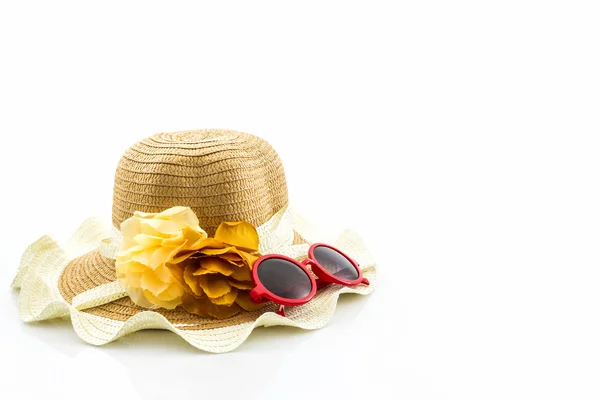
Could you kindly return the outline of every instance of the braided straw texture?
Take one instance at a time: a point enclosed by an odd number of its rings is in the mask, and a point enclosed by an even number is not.
[[[28,247],[24,254],[12,287],[20,290],[18,305],[19,314],[24,321],[31,322],[69,316],[77,335],[92,345],[103,345],[130,333],[144,329],[165,329],[174,332],[196,348],[215,353],[231,351],[243,343],[255,327],[280,325],[293,326],[305,329],[316,329],[325,325],[334,313],[339,295],[345,293],[370,294],[376,285],[375,263],[361,239],[353,231],[331,232],[314,226],[308,223],[292,210],[288,210],[282,217],[279,225],[289,226],[309,243],[318,242],[331,243],[358,261],[366,278],[371,282],[370,286],[345,287],[338,285],[332,285],[319,291],[315,298],[305,305],[286,308],[286,317],[277,315],[275,305],[269,305],[256,312],[246,312],[227,320],[215,320],[180,314],[176,311],[148,310],[136,309],[134,313],[116,316],[114,310],[131,308],[128,299],[117,299],[105,305],[117,305],[107,313],[102,304],[82,311],[72,305],[73,297],[65,291],[64,282],[59,283],[60,277],[72,261],[82,257],[87,261],[79,264],[88,267],[89,275],[74,273],[72,287],[78,279],[81,289],[90,286],[86,281],[92,280],[97,287],[92,290],[109,290],[116,282],[109,282],[114,276],[110,269],[101,267],[111,263],[110,258],[102,255],[98,248],[112,236],[115,230],[94,219],[87,220],[63,247],[48,236],[43,237]],[[272,251],[300,258],[300,253],[306,254],[307,244],[289,244]],[[101,266],[94,269],[92,265]],[[290,237],[295,237],[292,231]]]
[[[276,152],[265,140],[246,133],[220,129],[200,130],[156,134],[135,144],[124,153],[116,170],[113,203],[113,225],[118,228],[123,221],[132,216],[135,211],[160,212],[173,206],[188,206],[194,210],[203,229],[211,236],[222,221],[249,221],[255,226],[260,226],[288,204],[287,187],[283,166]]]

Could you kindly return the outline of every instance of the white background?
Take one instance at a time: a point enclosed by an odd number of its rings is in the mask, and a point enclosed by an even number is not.
[[[597,399],[600,395],[600,269],[599,257],[600,221],[600,11],[594,1],[468,1],[360,2],[176,2],[2,2],[0,9],[0,263],[0,398],[117,398],[240,399],[292,398],[495,399]],[[26,326],[16,314],[16,293],[8,289],[24,247],[48,231],[63,240],[89,215],[110,216],[113,172],[124,149],[152,133],[220,126],[256,134],[270,141],[284,160],[292,203],[314,219],[355,227],[369,244],[378,260],[379,286],[370,297],[345,295],[328,327],[310,332],[287,328],[260,328],[235,352],[216,356],[198,351],[170,332],[141,332],[100,348],[82,343],[65,320]]]

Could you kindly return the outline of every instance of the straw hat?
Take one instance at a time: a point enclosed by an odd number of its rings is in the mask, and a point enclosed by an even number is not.
[[[22,290],[19,297],[19,315],[27,322],[70,316],[76,333],[89,344],[102,345],[129,333],[143,329],[168,329],[179,335],[195,347],[212,352],[230,351],[240,345],[256,326],[288,325],[308,329],[320,328],[327,323],[335,309],[338,297],[342,292],[369,294],[375,286],[375,264],[360,238],[352,231],[335,231],[310,224],[289,207],[286,180],[282,164],[276,152],[266,141],[246,133],[216,129],[156,134],[137,143],[127,150],[120,161],[115,174],[111,227],[95,219],[87,220],[66,244],[62,246],[46,235],[31,245],[24,254],[12,287]],[[116,277],[115,257],[121,242],[120,225],[136,212],[157,213],[174,206],[187,206],[195,212],[202,228],[211,237],[222,221],[248,221],[257,228],[260,240],[260,253],[284,254],[297,259],[306,258],[308,246],[317,240],[331,243],[357,260],[372,285],[368,286],[345,287],[334,285],[319,291],[316,297],[305,305],[288,308],[286,317],[276,315],[277,305],[268,305],[257,311],[244,311],[228,319],[217,319],[190,314],[182,308],[148,310],[133,303]]]

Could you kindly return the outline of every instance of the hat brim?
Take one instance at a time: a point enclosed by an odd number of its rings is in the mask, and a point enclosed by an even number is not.
[[[19,313],[24,321],[36,321],[66,316],[71,318],[75,331],[84,341],[96,345],[105,344],[125,335],[143,329],[167,329],[177,334],[195,347],[206,351],[218,353],[230,351],[242,344],[255,327],[279,325],[294,326],[305,329],[316,329],[325,325],[334,313],[340,293],[368,294],[373,291],[376,281],[375,265],[362,241],[351,231],[343,232],[334,244],[358,260],[362,267],[364,276],[372,283],[368,286],[345,287],[338,285],[332,285],[319,291],[311,301],[301,306],[287,308],[285,317],[276,314],[277,306],[269,303],[259,310],[252,312],[242,312],[230,318],[221,320],[193,315],[180,308],[172,310],[157,309],[151,311],[137,306],[127,297],[80,311],[71,305],[73,298],[81,293],[116,280],[114,260],[102,255],[98,247],[105,228],[95,220],[87,220],[63,249],[47,235],[28,247],[12,287],[21,289],[19,300]],[[310,242],[305,240],[295,230],[295,243]]]
[[[67,264],[58,281],[59,291],[67,303],[71,304],[74,297],[82,293],[108,283],[113,282],[117,279],[115,271],[115,260],[102,255],[99,248],[82,256],[78,257]],[[228,319],[220,319],[201,317],[187,312],[180,307],[173,310],[161,309],[154,310],[175,325],[185,330],[191,330],[210,329],[253,321],[262,313],[271,309],[277,310],[277,307],[265,304],[265,308],[255,312],[243,311]],[[102,305],[84,310],[90,314],[121,321],[125,321],[137,314],[147,310],[133,303],[128,296]],[[304,244],[308,242],[295,231],[293,244]]]

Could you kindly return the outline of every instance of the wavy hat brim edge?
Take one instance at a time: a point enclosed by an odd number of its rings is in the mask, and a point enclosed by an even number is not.
[[[63,298],[58,287],[59,276],[70,261],[98,248],[102,241],[112,235],[112,228],[97,218],[87,219],[63,246],[46,234],[28,247],[24,253],[12,285],[13,289],[20,289],[18,301],[18,314],[24,322],[31,322],[70,317],[75,332],[82,340],[93,345],[104,345],[128,334],[145,329],[162,329],[172,331],[196,348],[213,353],[221,353],[233,350],[242,344],[255,328],[261,326],[291,326],[303,329],[319,329],[327,324],[335,311],[339,296],[344,293],[367,295],[376,288],[376,270],[373,258],[361,238],[352,230],[333,231],[310,223],[289,207],[293,229],[299,233],[309,242],[327,242],[337,247],[358,261],[365,277],[372,283],[368,286],[345,287],[340,285],[332,285],[319,291],[315,298],[301,306],[287,308],[285,318],[271,311],[257,314],[257,318],[253,321],[218,328],[197,330],[180,329],[159,313],[152,311],[143,311],[122,322],[92,314],[77,309]]]

